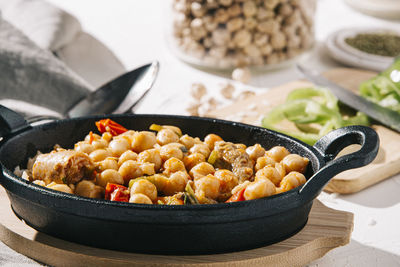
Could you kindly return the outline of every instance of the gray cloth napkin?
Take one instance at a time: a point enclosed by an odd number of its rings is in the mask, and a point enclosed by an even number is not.
[[[63,114],[75,103],[89,92],[89,86],[80,78],[75,74],[62,62],[58,59],[49,51],[40,48],[17,29],[9,23],[0,18],[0,98],[16,99],[51,109]]]
[[[126,71],[126,69],[110,50],[88,33],[83,32],[79,21],[69,13],[43,0],[0,0],[0,103],[14,110],[30,115],[50,113],[57,113],[64,114],[68,109],[89,92],[97,88]]]
[[[43,0],[0,0],[0,9],[2,13],[2,17],[7,21],[19,29],[30,39],[41,48],[46,50],[55,51],[70,43],[81,30],[81,26],[78,20],[73,16],[67,12]]]

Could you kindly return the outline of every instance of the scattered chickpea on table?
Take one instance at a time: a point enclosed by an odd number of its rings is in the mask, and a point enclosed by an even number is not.
[[[91,198],[104,198],[109,200],[135,203],[179,205],[188,204],[211,204],[223,202],[233,202],[263,198],[290,190],[307,182],[304,174],[310,160],[299,155],[290,153],[285,147],[277,146],[267,149],[258,144],[248,146],[225,141],[218,135],[210,133],[203,140],[183,133],[177,126],[152,124],[149,131],[141,131],[129,130],[108,119],[96,123],[101,135],[91,132],[83,140],[76,143],[73,149],[64,149],[57,146],[51,153],[37,155],[34,164],[24,171],[22,176],[36,184],[55,190]]]

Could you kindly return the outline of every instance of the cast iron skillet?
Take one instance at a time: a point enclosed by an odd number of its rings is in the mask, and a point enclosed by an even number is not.
[[[14,213],[29,225],[41,232],[67,240],[91,246],[116,250],[146,253],[169,254],[208,254],[242,250],[259,247],[286,239],[301,230],[306,223],[313,201],[328,181],[335,175],[342,171],[367,165],[375,158],[380,142],[375,131],[369,127],[357,126],[346,127],[331,132],[322,138],[312,147],[285,135],[263,128],[227,121],[194,117],[159,115],[115,115],[87,117],[57,121],[33,127],[29,126],[20,115],[0,106],[0,130],[4,139],[0,145],[1,183],[6,190]],[[308,182],[303,186],[281,194],[258,200],[208,205],[173,206],[161,205],[145,205],[86,198],[47,189],[28,182],[14,175],[13,171],[16,166],[26,166],[27,158],[35,155],[36,151],[49,152],[56,143],[66,148],[70,148],[90,131],[95,131],[94,121],[108,117],[130,129],[147,130],[151,123],[177,125],[184,133],[202,138],[209,133],[216,133],[226,140],[249,145],[259,143],[266,148],[278,145],[284,146],[291,152],[297,153],[311,160],[306,175]],[[338,152],[350,144],[360,144],[361,148],[357,152],[334,159]]]

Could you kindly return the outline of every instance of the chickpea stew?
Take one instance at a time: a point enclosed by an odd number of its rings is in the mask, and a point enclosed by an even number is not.
[[[16,174],[34,183],[51,189],[86,197],[145,204],[179,205],[192,204],[212,204],[224,202],[235,202],[262,198],[288,191],[305,183],[306,179],[304,175],[310,159],[291,153],[284,147],[278,146],[267,149],[258,144],[248,146],[223,140],[220,136],[210,133],[203,140],[182,133],[181,129],[175,126],[151,124],[149,131],[130,130],[109,119],[105,119],[95,122],[100,134],[90,132],[83,140],[76,143],[73,149],[65,149],[56,145],[50,153],[44,154],[40,153],[28,162],[27,169],[23,170],[15,169]]]

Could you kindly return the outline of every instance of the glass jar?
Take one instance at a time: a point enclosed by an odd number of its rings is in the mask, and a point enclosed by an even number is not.
[[[172,23],[171,41],[174,45],[174,50],[181,59],[190,63],[206,67],[221,69],[229,69],[246,66],[276,66],[292,59],[311,48],[314,42],[314,26],[315,0],[173,0]]]

